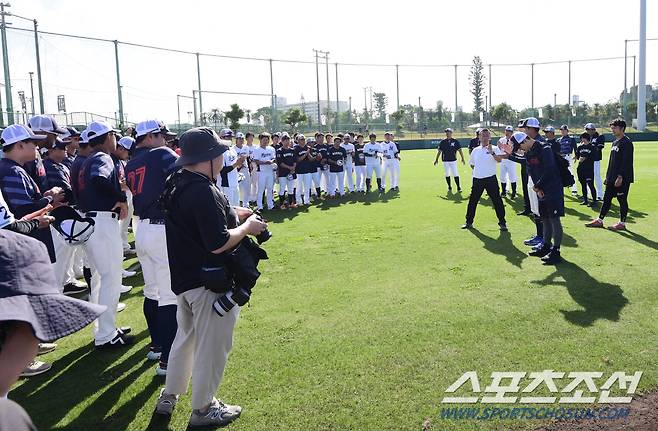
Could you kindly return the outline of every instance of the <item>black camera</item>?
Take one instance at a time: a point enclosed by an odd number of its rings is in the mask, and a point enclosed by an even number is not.
[[[266,229],[259,234],[255,236],[256,240],[257,240],[258,244],[262,244],[270,239],[272,236],[271,232],[266,228]],[[257,217],[258,220],[262,222],[267,222],[263,218],[261,214],[257,209],[254,213]]]

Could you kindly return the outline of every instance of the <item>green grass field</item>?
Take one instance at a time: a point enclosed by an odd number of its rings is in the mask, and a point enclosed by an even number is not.
[[[244,307],[235,333],[234,346],[218,396],[243,406],[243,416],[228,429],[238,430],[419,430],[426,417],[432,422],[432,430],[492,430],[537,427],[539,421],[446,421],[439,418],[444,390],[466,371],[477,370],[484,389],[491,371],[603,371],[606,378],[614,371],[644,371],[639,392],[658,387],[658,297],[654,290],[658,272],[658,143],[636,144],[636,184],[631,188],[628,233],[586,229],[582,224],[596,214],[568,197],[562,255],[567,261],[556,267],[543,267],[537,259],[528,257],[522,241],[535,232],[530,219],[513,214],[522,206],[522,198],[505,202],[510,233],[499,233],[493,208],[484,199],[478,209],[474,231],[461,231],[471,181],[467,168],[461,167],[465,194],[448,196],[441,166],[433,168],[434,150],[404,151],[399,195],[329,201],[305,210],[270,213],[272,238],[265,246],[271,258],[262,265],[263,274],[248,307]],[[60,341],[58,349],[42,359],[55,362],[50,373],[23,381],[9,396],[23,405],[41,430],[185,430],[189,418],[190,396],[183,395],[170,422],[152,414],[162,381],[154,375],[155,364],[145,360],[147,337],[143,315],[140,275],[128,281],[140,286],[123,297],[129,308],[119,315],[118,324],[132,326],[139,342],[134,347],[116,352],[94,351],[90,328]],[[607,221],[610,225],[617,214],[616,202]]]

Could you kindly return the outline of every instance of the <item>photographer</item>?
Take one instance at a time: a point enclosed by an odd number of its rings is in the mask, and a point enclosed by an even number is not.
[[[173,292],[177,295],[178,308],[177,312],[178,330],[170,352],[166,385],[157,401],[156,413],[170,415],[180,394],[186,392],[192,377],[192,413],[189,426],[223,425],[237,418],[241,411],[241,407],[226,405],[214,397],[220,383],[232,344],[233,331],[240,311],[240,301],[231,295],[231,281],[223,294],[205,280],[204,271],[216,269],[234,270],[230,254],[236,246],[241,245],[246,235],[257,235],[267,230],[267,225],[248,209],[230,206],[226,198],[214,183],[223,166],[223,153],[229,149],[209,127],[190,129],[182,135],[179,142],[182,154],[175,165],[183,168],[168,178],[162,198],[166,213],[165,226]],[[219,300],[231,306],[224,312],[218,311],[213,305]],[[245,221],[239,226],[239,219]]]

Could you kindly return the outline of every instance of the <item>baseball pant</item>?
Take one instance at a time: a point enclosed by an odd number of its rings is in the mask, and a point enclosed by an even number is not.
[[[83,245],[92,273],[90,302],[104,305],[108,308],[97,320],[94,327],[95,345],[101,345],[111,340],[117,335],[116,324],[116,311],[119,300],[121,286],[123,253],[120,232],[120,225],[116,213],[110,212],[98,212],[94,218],[95,224],[93,234]]]
[[[574,169],[574,158],[572,154],[567,154],[562,156],[569,162],[569,172],[575,177],[573,178],[577,178],[577,175],[575,170]],[[572,192],[577,193],[577,186],[575,181],[573,186],[572,184],[571,190]]]
[[[258,190],[258,181],[259,173],[258,171],[254,169],[251,173],[250,195],[250,197],[249,201],[252,202],[257,200]]]
[[[121,235],[123,250],[127,250],[132,249],[128,240],[128,229],[134,213],[132,194],[129,190],[126,190],[127,201],[128,207],[128,215],[125,219],[120,221]]]
[[[312,186],[312,179],[313,173],[305,173],[301,174],[297,174],[296,200],[298,204],[310,204],[310,194]]]
[[[285,176],[281,177],[278,177],[279,188],[278,192],[278,196],[281,197],[285,196],[286,194],[291,195],[293,194],[295,189],[296,183],[295,179],[290,180]]]
[[[50,227],[56,258],[53,268],[55,275],[55,280],[58,288],[62,293],[64,284],[72,281],[71,277],[73,270],[73,258],[75,250],[78,246],[68,245],[64,239],[54,228]]]
[[[517,183],[516,163],[508,160],[502,160],[500,164],[500,183]]]
[[[345,194],[344,185],[344,171],[339,172],[329,172],[328,194],[331,196],[335,196],[337,188],[338,190],[338,194],[342,196]]]
[[[601,174],[601,161],[594,161],[594,178],[595,184],[597,191],[597,195],[598,193],[597,199],[602,200],[604,196],[604,191],[602,179]]]
[[[385,189],[386,178],[387,172],[390,176],[389,188],[394,188],[398,186],[399,172],[399,161],[395,157],[390,159],[384,159],[384,171],[382,176],[382,180],[383,186]]]
[[[499,223],[505,223],[505,211],[503,202],[500,193],[496,176],[494,175],[483,179],[473,178],[473,185],[469,199],[466,217],[466,222],[470,224],[474,221],[477,205],[485,188],[491,198]]]
[[[321,178],[320,183],[321,190],[322,190],[326,193],[328,193],[328,189],[330,173],[328,165],[325,165],[326,169],[320,169]]]
[[[171,277],[169,267],[166,238],[165,224],[151,224],[148,219],[143,219],[139,221],[140,227],[135,237],[135,246],[137,254],[142,270],[144,282],[144,294],[147,298],[158,301],[159,306],[173,305],[177,304],[177,299],[171,288]]]
[[[192,379],[192,398],[191,405],[193,409],[200,409],[211,402],[221,382],[228,357],[232,347],[234,329],[239,316],[240,307],[236,305],[222,318],[211,307],[219,295],[202,286],[185,292],[178,296],[177,320],[178,328],[169,357],[165,391],[168,394],[183,394],[187,392],[190,379]]]
[[[231,206],[239,206],[240,195],[239,190],[237,185],[233,186],[227,187],[222,187],[222,190],[228,201]]]
[[[375,177],[379,179],[382,178],[381,171],[381,165],[378,160],[373,160],[375,161],[368,163],[367,161],[366,165],[366,169],[365,178],[368,179],[372,179],[373,172],[375,175]]]
[[[353,178],[354,167],[353,163],[345,163],[344,167],[345,179],[345,183],[347,184],[347,188],[349,192],[353,192],[354,190],[354,176]],[[345,184],[341,184],[341,186],[345,187]]]
[[[258,177],[258,187],[257,198],[256,200],[258,209],[263,209],[263,195],[265,194],[268,209],[273,209],[274,207],[273,193],[274,181],[274,177],[272,172],[264,171],[260,171]]]
[[[321,191],[322,189],[322,173],[320,168],[317,168],[315,172],[311,173],[311,178],[313,183],[313,187],[311,191],[312,194],[315,195],[317,194],[315,189],[320,188]]]
[[[360,192],[365,191],[365,186],[366,166],[364,165],[358,165],[353,169],[355,169],[356,177],[356,190]]]
[[[459,177],[459,175],[457,161],[449,161],[447,162],[443,162],[444,169],[446,178],[447,177]]]
[[[240,200],[243,206],[248,206],[248,204],[251,200],[251,187],[252,181],[251,176],[248,169],[244,168],[239,171],[243,174],[243,180],[239,182],[239,188]]]
[[[533,190],[534,184],[531,177],[528,175],[528,182],[526,192],[526,194],[529,200],[529,204],[530,210],[534,215],[538,217],[540,216],[539,209],[539,204],[538,197],[537,193]]]

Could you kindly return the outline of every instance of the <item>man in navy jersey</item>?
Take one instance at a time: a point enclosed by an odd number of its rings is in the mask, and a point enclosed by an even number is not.
[[[344,196],[345,192],[344,183],[344,165],[347,154],[345,148],[341,147],[342,139],[337,136],[334,140],[334,145],[327,150],[327,162],[329,166],[329,181],[327,191],[330,198],[334,197],[337,189],[340,196]]]
[[[569,170],[575,178],[574,165],[574,156],[576,151],[577,145],[576,139],[569,135],[569,127],[565,124],[560,127],[561,136],[558,140],[560,145],[559,149],[559,153],[569,162]],[[571,188],[571,192],[573,196],[577,196],[577,186],[575,181]]]
[[[322,190],[326,193],[328,193],[328,188],[330,172],[330,168],[327,162],[327,153],[329,149],[333,144],[333,136],[330,132],[323,136],[323,140],[317,135],[316,137],[317,142],[316,147],[321,157],[320,164],[320,169],[319,171],[321,176],[320,180],[321,184],[320,186]]]
[[[120,293],[122,264],[123,257],[119,221],[127,216],[127,196],[120,188],[116,169],[110,154],[115,150],[117,130],[113,129],[104,122],[91,122],[86,130],[91,152],[83,164],[78,177],[78,189],[79,193],[78,208],[87,217],[93,218],[95,222],[93,235],[82,245],[92,270],[90,302],[106,305],[107,309],[99,318],[95,327],[95,344],[97,348],[111,348],[125,346],[132,343],[133,337],[129,336],[130,328],[117,328],[116,323],[116,316]]]
[[[356,191],[359,192],[365,193],[366,161],[364,150],[364,136],[361,134],[356,134],[356,141],[354,144],[354,168],[356,176]]]
[[[592,123],[587,123],[584,127],[586,132],[591,136],[590,140],[591,144],[596,150],[594,154],[594,168],[595,186],[598,194],[597,199],[599,200],[603,200],[603,183],[601,175],[601,163],[603,151],[605,144],[604,136],[598,133],[594,124]]]
[[[4,129],[2,133],[2,148],[4,156],[0,161],[0,189],[10,210],[18,220],[26,215],[43,209],[52,204],[57,204],[63,201],[65,197],[63,190],[57,187],[42,192],[39,186],[23,167],[30,162],[35,160],[36,154],[37,142],[43,142],[46,138],[42,136],[35,135],[32,131],[23,125],[13,124]],[[50,229],[35,229],[29,235],[43,242],[47,247],[51,262],[55,263],[56,257]]]
[[[128,230],[134,211],[132,201],[132,195],[126,184],[125,166],[130,157],[130,152],[131,148],[134,143],[134,139],[128,136],[119,138],[117,135],[117,144],[115,150],[110,154],[114,163],[120,188],[126,194],[128,211],[127,216],[120,223],[122,244],[124,256],[131,255],[135,256],[135,250],[131,246],[128,240]]]
[[[66,129],[59,127],[53,117],[42,115],[36,115],[29,119],[28,126],[34,134],[47,137],[45,139],[38,142],[39,153],[33,161],[27,163],[25,168],[28,173],[35,181],[41,190],[48,190],[47,178],[41,155],[41,151],[45,151],[51,148],[58,136],[62,136],[66,134]]]
[[[295,150],[291,147],[289,135],[285,134],[282,139],[282,146],[276,150],[276,157],[277,173],[279,185],[279,204],[282,209],[286,208],[286,200],[288,208],[295,208],[296,204],[294,203],[295,191],[295,182],[297,178],[296,171],[296,167]],[[299,142],[305,142],[305,135],[298,135]]]
[[[311,149],[309,145],[310,141],[300,139],[298,144],[294,149],[294,158],[296,165],[295,169],[297,177],[296,198],[298,205],[310,205],[310,194],[312,187],[312,176],[315,170],[315,159],[310,151]]]
[[[437,154],[434,163],[435,167],[438,163],[439,156],[441,156],[445,172],[445,177],[449,192],[452,192],[451,181],[451,176],[454,177],[458,192],[462,192],[460,185],[459,174],[457,164],[456,152],[459,152],[462,164],[466,164],[464,158],[459,141],[452,137],[453,130],[450,128],[445,129],[446,139],[443,139],[439,144]]]
[[[79,149],[80,133],[76,128],[66,126],[67,133],[62,136],[62,140],[66,143],[66,156],[62,163],[70,169],[74,160]]]
[[[476,136],[472,139],[469,142],[468,148],[469,154],[474,150],[472,149],[478,148],[480,145],[480,133],[482,129],[477,127],[476,132]]]
[[[166,146],[166,136],[169,132],[164,124],[156,120],[147,120],[136,125],[137,134],[133,156],[126,166],[127,183],[133,195],[134,210],[139,220],[135,236],[135,246],[144,277],[144,298],[143,311],[151,338],[151,344],[146,357],[150,360],[160,360],[159,365],[156,369],[156,375],[166,375],[169,353],[177,329],[176,316],[176,296],[172,291],[164,221],[165,215],[158,202],[164,188],[167,177],[176,170],[175,163],[178,158],[177,154]]]

